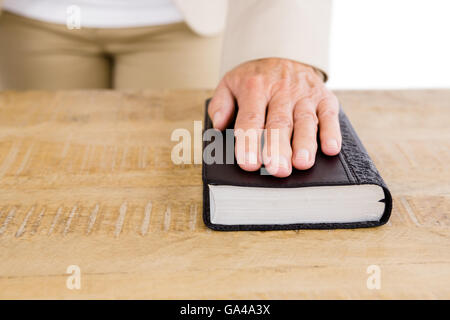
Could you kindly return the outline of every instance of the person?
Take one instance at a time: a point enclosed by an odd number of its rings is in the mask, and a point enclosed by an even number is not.
[[[337,98],[325,85],[327,78],[328,43],[332,0],[135,0],[125,1],[101,0],[3,0],[3,12],[0,16],[0,86],[5,89],[144,88],[216,88],[208,112],[216,129],[225,129],[233,116],[237,105],[235,129],[256,130],[257,136],[236,136],[236,159],[242,169],[250,171],[258,170],[264,164],[268,172],[278,177],[290,176],[293,167],[303,171],[312,167],[318,147],[316,138],[318,127],[321,149],[326,155],[332,156],[340,153],[341,137],[338,118],[339,106]],[[267,129],[267,148],[276,143],[270,132],[277,131],[278,154],[259,153],[259,140],[263,128]]]

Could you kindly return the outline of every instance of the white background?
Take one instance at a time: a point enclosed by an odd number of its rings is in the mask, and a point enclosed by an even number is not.
[[[333,0],[333,16],[331,32],[330,74],[329,87],[335,89],[367,89],[450,88],[450,0]]]

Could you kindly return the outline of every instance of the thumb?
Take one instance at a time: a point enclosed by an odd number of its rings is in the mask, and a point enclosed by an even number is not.
[[[231,91],[227,86],[224,81],[221,81],[215,91],[212,99],[209,105],[208,109],[208,113],[213,123],[213,128],[220,130],[224,130],[227,126],[231,119],[234,113],[235,104],[234,101],[234,97]]]

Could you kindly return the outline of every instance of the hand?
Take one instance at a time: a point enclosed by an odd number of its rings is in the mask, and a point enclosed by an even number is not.
[[[267,58],[244,63],[236,67],[225,75],[216,89],[209,108],[209,115],[212,119],[214,128],[224,130],[232,119],[235,108],[234,101],[236,100],[239,107],[235,125],[235,131],[252,129],[259,134],[247,136],[247,144],[245,136],[236,134],[235,153],[237,161],[241,168],[248,171],[259,170],[263,161],[268,172],[276,177],[285,177],[290,175],[292,171],[292,166],[300,170],[308,169],[313,166],[317,149],[317,131],[320,126],[320,140],[322,151],[327,155],[335,155],[340,152],[341,144],[341,137],[338,117],[339,107],[338,101],[335,95],[325,87],[322,77],[311,67],[291,60],[276,58]],[[266,127],[265,143],[262,157],[260,151],[261,131]],[[272,138],[271,131],[278,128],[278,138]],[[272,148],[277,142],[279,148]]]

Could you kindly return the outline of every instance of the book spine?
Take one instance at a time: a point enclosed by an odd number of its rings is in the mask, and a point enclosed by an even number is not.
[[[339,116],[342,138],[342,146],[341,153],[347,167],[353,175],[357,184],[374,184],[386,187],[386,185],[375,166],[346,115],[341,109]]]

